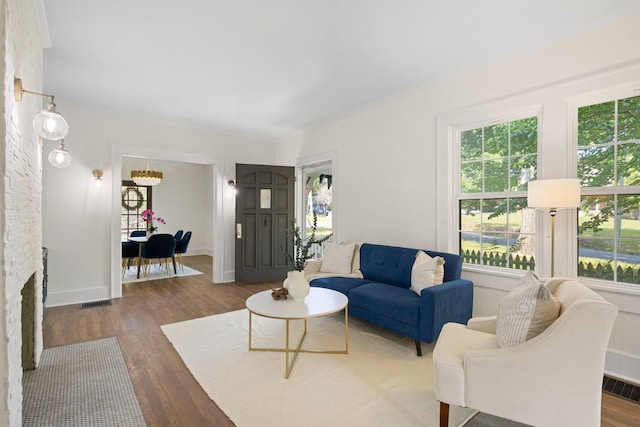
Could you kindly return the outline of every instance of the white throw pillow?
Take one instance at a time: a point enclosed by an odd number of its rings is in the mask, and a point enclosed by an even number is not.
[[[517,284],[499,303],[498,314],[496,320],[496,334],[499,346],[502,348],[515,346],[540,334],[552,323],[556,320],[559,314],[560,306],[548,289],[542,284],[534,273],[528,272]]]
[[[411,279],[411,289],[419,295],[424,288],[443,283],[444,271],[444,267],[443,266],[445,262],[443,258],[438,256],[433,258],[424,252],[422,251],[418,251],[412,268]]]
[[[360,268],[360,249],[362,245],[362,242],[356,242],[351,240],[348,240],[341,242],[341,245],[349,245],[353,244],[355,245],[354,249],[354,253],[351,268],[351,273],[360,273],[361,275]]]
[[[326,242],[323,247],[323,255],[322,264],[319,271],[325,273],[346,274],[351,274],[352,262],[355,249],[355,244],[345,245],[335,244]]]

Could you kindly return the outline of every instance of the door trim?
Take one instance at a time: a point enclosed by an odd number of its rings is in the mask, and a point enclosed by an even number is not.
[[[112,191],[111,223],[110,286],[108,292],[111,298],[122,298],[121,267],[120,220],[120,213],[121,198],[120,189],[122,178],[122,157],[127,156],[208,165],[212,166],[213,207],[212,230],[213,258],[213,283],[225,283],[224,265],[225,251],[224,213],[226,208],[222,184],[223,178],[224,159],[205,155],[156,149],[156,148],[114,144],[111,148],[111,156],[112,174],[111,179]]]

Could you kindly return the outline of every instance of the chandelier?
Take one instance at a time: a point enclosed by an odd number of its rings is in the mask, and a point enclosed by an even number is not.
[[[153,186],[157,185],[162,181],[163,177],[163,173],[159,171],[155,171],[146,169],[148,170],[131,170],[131,176],[132,180],[139,186]]]

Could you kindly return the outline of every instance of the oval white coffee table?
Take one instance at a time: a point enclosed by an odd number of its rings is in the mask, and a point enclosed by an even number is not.
[[[328,289],[312,287],[308,296],[302,301],[295,301],[291,299],[281,300],[274,300],[271,295],[272,291],[268,290],[257,293],[246,300],[246,306],[249,312],[249,351],[285,352],[285,378],[289,378],[289,374],[299,353],[315,353],[348,354],[348,312],[347,308],[348,298],[339,292]],[[344,309],[345,320],[345,350],[320,350],[300,349],[307,332],[307,319],[332,315]],[[253,347],[252,342],[252,314],[269,318],[286,320],[286,335],[284,348],[271,348]],[[297,348],[291,349],[289,341],[289,328],[291,320],[304,320],[304,331]],[[289,365],[289,352],[295,353]]]

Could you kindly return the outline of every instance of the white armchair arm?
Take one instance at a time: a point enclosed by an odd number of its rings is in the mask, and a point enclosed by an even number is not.
[[[477,317],[469,319],[467,324],[467,328],[487,333],[496,334],[496,316],[489,316],[485,317]]]

